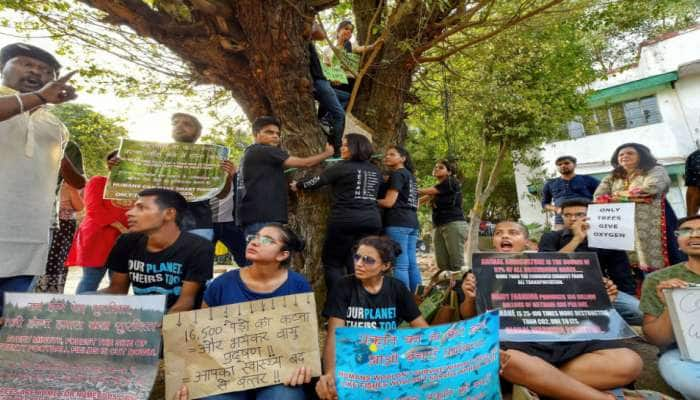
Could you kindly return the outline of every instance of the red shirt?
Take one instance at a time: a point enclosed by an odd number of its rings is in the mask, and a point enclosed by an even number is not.
[[[78,228],[75,236],[66,262],[67,266],[100,267],[105,265],[108,256],[120,232],[109,224],[120,221],[126,228],[128,224],[126,214],[127,209],[116,206],[109,200],[103,199],[103,192],[108,178],[101,176],[95,176],[88,181],[84,190],[84,201],[86,214]]]

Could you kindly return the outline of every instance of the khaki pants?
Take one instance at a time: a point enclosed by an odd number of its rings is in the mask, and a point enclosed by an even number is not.
[[[435,228],[433,237],[434,249],[437,266],[442,270],[459,271],[464,265],[464,244],[467,236],[468,224],[464,221],[454,221]]]

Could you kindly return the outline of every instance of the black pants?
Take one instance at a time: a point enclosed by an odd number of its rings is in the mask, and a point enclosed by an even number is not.
[[[245,257],[246,241],[242,227],[236,225],[234,221],[213,224],[214,236],[212,242],[214,245],[217,241],[221,241],[226,246],[236,262],[239,266],[243,266],[247,265],[247,261]]]
[[[324,268],[325,282],[329,294],[333,287],[343,276],[354,273],[353,252],[354,247],[360,239],[366,236],[379,234],[381,230],[381,225],[373,226],[329,223],[323,248],[322,255],[322,261]]]

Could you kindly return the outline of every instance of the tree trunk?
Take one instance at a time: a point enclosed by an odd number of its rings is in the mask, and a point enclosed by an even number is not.
[[[485,151],[480,162],[480,167],[475,190],[475,202],[469,213],[469,224],[467,241],[465,245],[467,266],[471,269],[471,259],[474,252],[479,250],[478,246],[479,242],[479,228],[484,206],[495,189],[498,182],[498,173],[509,148],[508,141],[501,141],[499,145],[499,149],[488,176],[488,180],[485,179],[486,175],[487,156]],[[488,149],[488,142],[484,139],[484,149]]]
[[[309,72],[308,37],[314,12],[306,2],[282,0],[242,0],[231,2],[193,1],[191,11],[192,21],[185,22],[162,11],[152,9],[140,0],[80,0],[108,14],[107,22],[118,25],[127,25],[142,36],[151,38],[166,46],[188,63],[200,82],[220,85],[228,89],[250,121],[261,115],[275,115],[282,121],[282,147],[297,157],[320,153],[326,140],[317,121],[312,79]],[[378,152],[388,144],[396,142],[404,117],[403,105],[411,83],[413,64],[406,62],[406,51],[398,49],[396,40],[390,39],[382,50],[382,58],[389,56],[395,61],[384,64],[381,69],[370,68],[355,105],[355,114],[376,132],[374,138]],[[290,195],[290,223],[307,242],[303,257],[295,261],[295,267],[308,277],[319,295],[318,304],[324,304],[323,274],[320,258],[328,213],[328,190]],[[371,13],[359,16],[358,26],[366,30],[381,1],[367,0]],[[290,179],[322,171],[320,167],[310,171],[299,171],[291,174]]]

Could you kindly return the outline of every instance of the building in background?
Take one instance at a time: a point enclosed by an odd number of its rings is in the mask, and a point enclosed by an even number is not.
[[[544,175],[548,178],[556,176],[555,158],[562,155],[574,155],[578,160],[576,173],[591,175],[601,180],[611,171],[610,158],[615,148],[623,143],[636,142],[647,145],[658,160],[667,170],[672,180],[672,185],[667,197],[678,216],[685,216],[685,189],[683,179],[685,157],[700,147],[700,45],[700,24],[686,31],[670,33],[641,45],[637,63],[592,84],[593,93],[588,100],[590,115],[567,124],[567,132],[570,139],[545,144],[539,152],[545,171],[531,169],[521,164],[515,165],[515,173],[521,219],[526,223],[536,223],[545,224],[547,216],[541,209],[538,191],[542,189]]]

